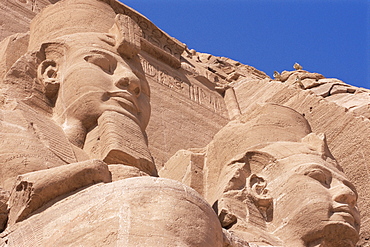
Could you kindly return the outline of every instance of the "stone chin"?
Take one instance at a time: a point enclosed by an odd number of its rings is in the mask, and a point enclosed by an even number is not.
[[[332,217],[323,228],[320,232],[312,232],[301,238],[305,242],[304,246],[313,247],[355,247],[359,239],[359,231],[357,227],[357,229],[350,223],[344,220],[337,220]],[[334,218],[338,218],[336,215]]]
[[[132,97],[129,93],[121,92],[119,94],[116,92],[108,92],[108,93],[104,95],[103,100],[105,101],[101,107],[102,111],[102,112],[109,111],[113,111],[125,116],[132,120],[138,125],[141,127],[146,123],[141,119],[141,115],[136,98]]]
[[[337,246],[346,246],[350,247],[355,246],[359,239],[359,232],[347,222],[341,221],[334,221],[328,225],[324,228],[325,235],[324,242],[323,240],[324,246],[332,247]]]
[[[348,228],[353,229],[357,232],[359,232],[360,224],[360,216],[358,212],[358,211],[351,210],[347,207],[344,208],[339,210],[342,210],[338,212],[339,208],[333,210],[336,210],[330,218],[330,222],[334,222],[336,224],[342,224],[348,226]]]
[[[142,125],[141,121],[139,119],[138,115],[133,113],[130,111],[124,108],[122,108],[118,106],[104,106],[103,108],[102,106],[103,112],[115,112],[130,119],[136,123],[137,125],[141,127]]]

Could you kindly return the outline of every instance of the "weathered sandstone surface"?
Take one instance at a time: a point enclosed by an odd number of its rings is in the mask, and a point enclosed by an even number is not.
[[[1,16],[0,17],[0,40],[1,40],[10,35],[17,33],[27,32],[29,30],[29,26],[30,22],[35,15],[43,8],[51,3],[54,3],[58,0],[2,0],[0,3]]]
[[[139,13],[115,0],[5,0],[0,3],[0,203],[1,246],[221,246],[225,247],[256,246],[319,246],[326,247],[369,246],[370,228],[370,141],[370,90],[352,86],[337,79],[306,71],[295,64],[295,70],[276,73],[273,79],[257,69],[230,59],[197,52],[164,32]]]

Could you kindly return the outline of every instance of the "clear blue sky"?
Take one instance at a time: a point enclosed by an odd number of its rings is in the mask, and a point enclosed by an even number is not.
[[[300,63],[305,70],[320,73],[329,78],[338,78],[349,84],[366,88],[370,88],[370,0],[233,0],[120,0],[125,4],[135,9],[144,15],[160,28],[169,34],[184,43],[190,48],[217,56],[225,56],[263,71],[272,77],[273,71],[293,70],[292,66],[296,62]]]

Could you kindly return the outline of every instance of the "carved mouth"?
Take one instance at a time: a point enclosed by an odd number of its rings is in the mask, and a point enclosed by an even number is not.
[[[134,112],[132,113],[139,113],[140,111],[136,97],[135,97],[130,93],[126,91],[115,91],[113,92],[108,92],[108,94],[109,98],[113,99],[117,102],[124,108],[126,109],[129,108]]]
[[[347,222],[356,228],[359,226],[360,222],[360,218],[359,213],[355,210],[357,209],[353,209],[347,205],[343,205],[333,208],[332,213],[333,211],[333,216],[332,216],[334,220],[343,221]]]

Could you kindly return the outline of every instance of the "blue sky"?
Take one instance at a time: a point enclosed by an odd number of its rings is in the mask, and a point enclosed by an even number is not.
[[[338,78],[349,84],[370,89],[370,0],[229,0],[120,0],[125,4],[137,10],[148,18],[161,29],[197,51],[230,58],[263,71],[272,77],[273,71],[293,70],[292,66],[296,62],[300,63],[305,70],[320,73],[329,78]]]

